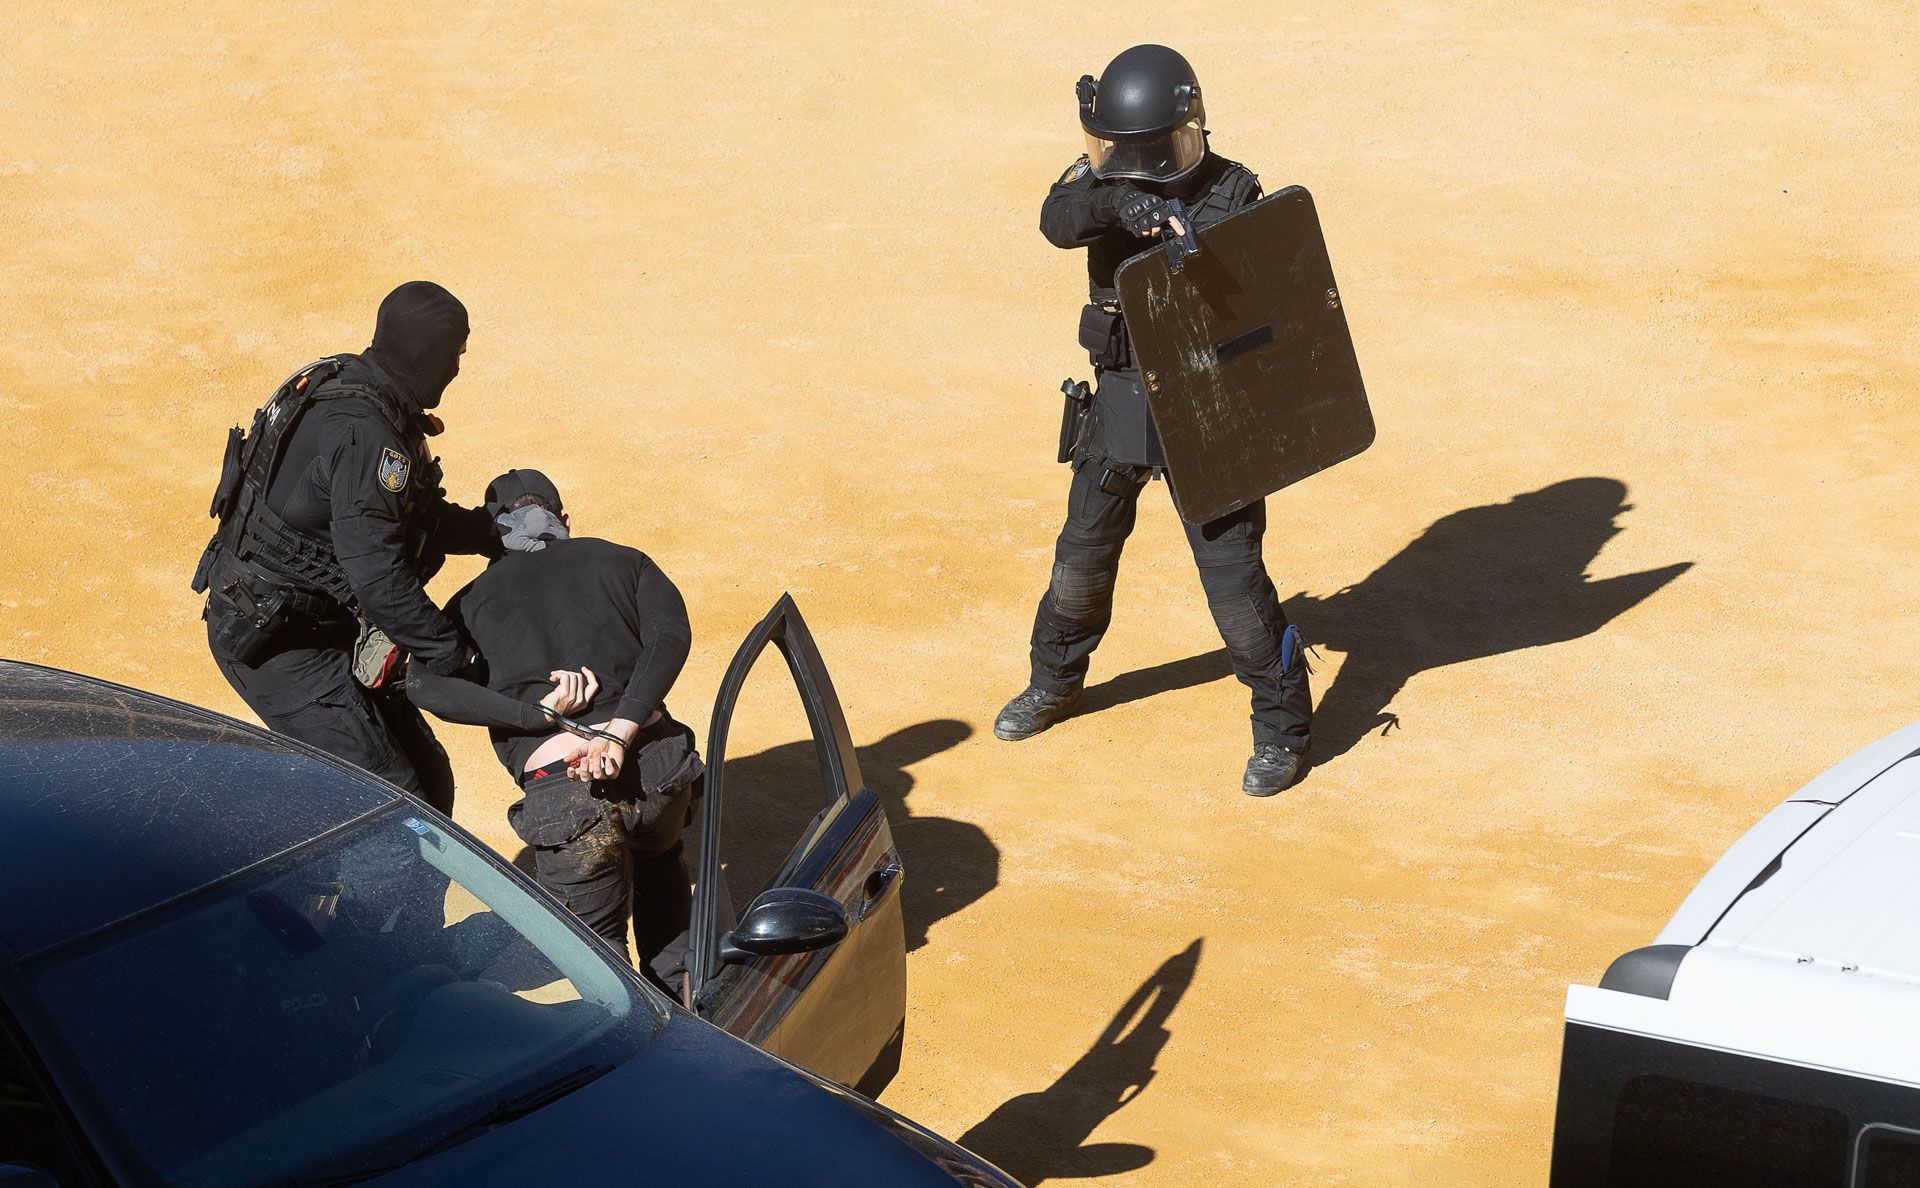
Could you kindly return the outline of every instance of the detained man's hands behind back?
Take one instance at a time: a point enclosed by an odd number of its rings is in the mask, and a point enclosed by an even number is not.
[[[624,762],[626,745],[602,738],[595,738],[568,758],[568,774],[570,779],[583,782],[599,780],[609,781],[618,778]]]
[[[648,717],[645,724],[624,718],[615,718],[600,728],[620,740],[596,737],[567,758],[569,778],[577,781],[612,780],[620,775],[628,749],[641,730],[661,718],[662,712],[656,708]]]
[[[590,707],[599,690],[599,683],[590,669],[577,670],[556,670],[550,673],[550,681],[556,687],[539,701],[542,706],[557,714],[571,716]]]

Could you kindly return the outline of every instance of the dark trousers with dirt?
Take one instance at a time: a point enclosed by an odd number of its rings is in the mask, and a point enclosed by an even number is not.
[[[640,971],[677,1000],[684,978],[691,912],[691,880],[684,862],[682,841],[694,789],[691,785],[646,795],[630,772],[611,782],[586,785],[569,780],[563,767],[528,773],[523,779],[524,799],[509,808],[509,821],[531,850],[536,881],[596,933],[624,953],[631,919]],[[575,807],[584,804],[591,810],[584,815]]]
[[[1204,525],[1184,525],[1207,601],[1237,678],[1251,690],[1253,741],[1305,752],[1309,742],[1312,705],[1306,663],[1263,563],[1262,541],[1267,523],[1263,501]],[[1050,585],[1039,606],[1032,633],[1032,683],[1051,692],[1065,693],[1084,680],[1091,656],[1110,625],[1114,588],[1124,544],[1136,524],[1137,501],[1151,473],[1148,468],[1089,458],[1076,466],[1071,484],[1067,519],[1057,542]]]
[[[244,665],[215,653],[214,658],[226,680],[269,729],[308,744],[382,778],[411,793],[444,814],[452,815],[455,779],[447,755],[419,710],[398,692],[368,690],[354,679],[350,663],[356,627],[350,622],[299,626],[255,665]],[[217,626],[209,614],[209,647]]]

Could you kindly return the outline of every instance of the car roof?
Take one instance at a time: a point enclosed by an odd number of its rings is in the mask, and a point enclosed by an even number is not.
[[[1907,1025],[1920,1001],[1920,786],[1920,723],[1873,743],[1819,776],[1772,810],[1734,844],[1689,894],[1653,945],[1624,954],[1610,965],[1597,987],[1569,986],[1565,1013],[1569,1025],[1589,1025],[1920,1088],[1920,1030]]]
[[[392,787],[308,748],[228,717],[105,681],[25,663],[0,661],[0,910],[0,961],[26,959],[196,890],[322,835],[401,797]]]
[[[1807,784],[1757,823],[1711,870],[1677,911],[1657,943],[1713,946],[1753,956],[1920,984],[1920,794],[1920,723],[1870,745]]]

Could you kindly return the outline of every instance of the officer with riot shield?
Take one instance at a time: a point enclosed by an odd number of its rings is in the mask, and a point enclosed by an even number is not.
[[[470,329],[466,309],[440,285],[415,281],[393,290],[379,307],[374,337],[366,352],[325,358],[292,375],[256,415],[248,433],[233,429],[211,513],[220,523],[195,575],[194,590],[208,594],[204,616],[213,657],[233,689],[271,729],[299,739],[396,784],[450,814],[454,795],[451,763],[418,709],[395,686],[393,666],[401,651],[432,672],[450,676],[468,666],[472,653],[423,587],[449,553],[501,554],[500,541],[487,512],[447,503],[427,438],[443,428],[432,412],[457,372]]]
[[[1116,288],[1116,273],[1129,259],[1158,248],[1161,234],[1193,247],[1193,235],[1259,199],[1262,190],[1253,172],[1210,151],[1199,84],[1188,61],[1166,46],[1140,45],[1120,53],[1097,80],[1085,76],[1079,83],[1080,116],[1089,149],[1052,187],[1041,209],[1041,231],[1055,247],[1087,249],[1090,300],[1082,312],[1079,337],[1095,369],[1095,387],[1068,384],[1061,454],[1073,467],[1066,522],[1058,538],[1050,585],[1038,606],[1031,638],[1031,684],[999,712],[994,733],[1009,742],[1034,736],[1068,715],[1082,690],[1090,658],[1110,624],[1114,584],[1124,543],[1134,527],[1138,496],[1167,465]],[[1289,625],[1262,559],[1265,501],[1258,500],[1209,522],[1184,525],[1206,596],[1238,679],[1252,690],[1253,751],[1243,775],[1243,791],[1254,796],[1274,795],[1300,778],[1308,746],[1312,702],[1299,631]]]

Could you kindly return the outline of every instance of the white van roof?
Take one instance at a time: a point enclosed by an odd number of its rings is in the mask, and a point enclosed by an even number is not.
[[[1815,779],[1766,815],[1711,868],[1677,910],[1653,946],[1620,957],[1599,987],[1569,987],[1567,1019],[1920,1086],[1920,1029],[1910,1024],[1920,1005],[1920,723],[1870,745]]]
[[[1920,723],[1869,746],[1807,784],[1761,820],[1715,864],[1679,908],[1657,940],[1656,944],[1707,945],[1763,957],[1920,984],[1920,795]]]

